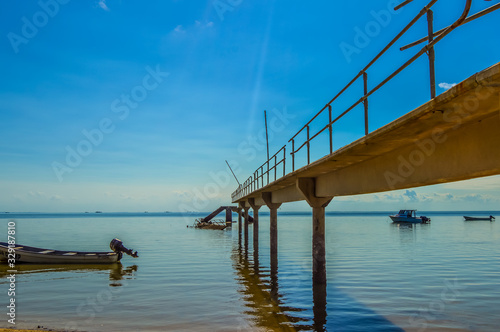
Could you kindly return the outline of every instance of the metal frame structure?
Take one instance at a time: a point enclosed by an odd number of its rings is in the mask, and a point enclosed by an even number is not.
[[[428,55],[429,62],[430,92],[431,99],[436,98],[435,69],[435,57],[434,46],[459,26],[483,16],[500,8],[500,2],[482,11],[468,17],[473,0],[465,0],[465,7],[460,17],[451,25],[434,33],[434,18],[432,8],[439,0],[431,0],[368,64],[289,140],[291,144],[291,156],[292,172],[295,172],[295,156],[302,148],[307,147],[307,165],[311,164],[310,155],[310,144],[313,139],[328,129],[329,133],[329,154],[333,153],[333,125],[361,103],[364,107],[364,123],[365,135],[369,135],[369,124],[368,120],[369,110],[368,98],[424,54]],[[380,59],[413,25],[420,20],[423,16],[427,17],[428,28],[427,36],[399,49],[402,51],[427,41],[427,44],[395,71],[369,91],[368,84],[368,69]],[[286,175],[285,165],[286,161],[286,144],[276,154],[271,157],[250,176],[232,195],[233,202],[271,183],[270,174],[274,169],[274,181],[278,180],[277,175],[278,165],[283,164],[283,176]],[[332,115],[333,108],[332,104],[361,77],[363,81],[363,96],[334,119]],[[328,110],[328,123],[311,137],[311,123],[320,115]],[[306,140],[296,148],[297,136],[305,131]],[[395,8],[396,11],[410,3],[414,0],[406,0]],[[283,157],[278,162],[277,157],[283,150]],[[268,181],[263,181],[266,174]],[[267,171],[263,170],[267,165]]]

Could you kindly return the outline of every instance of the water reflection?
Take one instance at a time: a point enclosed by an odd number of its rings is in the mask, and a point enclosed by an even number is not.
[[[392,222],[391,227],[394,231],[399,233],[400,241],[408,244],[417,242],[417,238],[418,234],[422,232],[426,232],[430,226],[430,224],[419,223],[401,222]]]
[[[135,273],[137,271],[138,267],[137,265],[133,265],[126,268],[123,268],[122,264],[118,263],[116,268],[111,269],[109,274],[110,286],[115,287],[123,286],[122,285],[121,280],[126,279],[134,279]]]
[[[326,283],[321,283],[313,282],[313,303],[314,325],[314,331],[326,331],[327,313],[326,304],[327,306],[327,301],[326,297],[327,293],[326,289],[327,285]],[[326,276],[326,270],[325,273]]]
[[[240,237],[238,243],[233,249],[232,256],[234,263],[233,265],[237,273],[239,283],[244,287],[241,291],[245,304],[249,309],[246,313],[252,315],[257,326],[263,328],[267,331],[301,331],[306,330],[325,331],[325,327],[327,314],[326,305],[326,283],[313,283],[313,305],[314,321],[299,314],[307,310],[285,304],[284,297],[280,292],[279,288],[278,271],[278,260],[277,253],[271,253],[270,262],[269,267],[259,265],[259,253],[258,242],[253,249],[253,257],[249,257],[247,241],[242,242]],[[327,271],[322,271],[325,275]]]
[[[99,273],[109,271],[110,286],[116,287],[122,286],[121,281],[125,279],[133,279],[138,268],[138,266],[134,265],[124,268],[121,262],[110,264],[28,264],[20,264],[16,265],[16,275],[43,273],[74,272],[78,272],[76,273],[85,272],[90,273],[97,272]],[[0,278],[2,279],[11,274],[10,269],[7,264],[0,264]]]

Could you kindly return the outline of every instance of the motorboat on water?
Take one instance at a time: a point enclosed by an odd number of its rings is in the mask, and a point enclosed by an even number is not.
[[[4,242],[0,242],[0,261],[10,262],[15,259],[15,263],[61,264],[111,264],[120,261],[124,253],[133,257],[138,257],[137,251],[133,252],[131,249],[127,249],[119,239],[115,238],[110,243],[111,252],[92,252],[64,251],[40,248],[16,244],[11,244]]]
[[[464,216],[464,219],[467,221],[484,220],[493,221],[495,220],[495,217],[490,215],[489,217],[474,217]]]
[[[388,216],[392,219],[393,222],[398,222],[417,223],[430,223],[431,219],[425,216],[423,216],[417,217],[416,212],[418,210],[400,210],[396,215],[392,215]]]

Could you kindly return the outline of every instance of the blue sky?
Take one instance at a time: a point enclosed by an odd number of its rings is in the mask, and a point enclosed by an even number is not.
[[[60,212],[73,211],[206,211],[230,202],[230,194],[238,186],[226,168],[225,160],[230,160],[241,182],[265,161],[263,110],[267,110],[271,128],[271,154],[282,146],[372,58],[428,1],[417,0],[396,14],[388,9],[395,1],[303,1],[193,0],[153,1],[135,2],[118,0],[94,1],[49,0],[22,2],[7,0],[0,13],[0,61],[0,211],[24,211]],[[364,196],[336,198],[328,209],[351,210],[396,210],[403,207],[423,209],[498,209],[500,178],[491,178]],[[436,47],[438,83],[454,84],[500,60],[499,11],[460,28]],[[428,100],[427,59],[423,58],[374,97],[371,103],[370,129],[374,130],[404,114]],[[334,133],[338,147],[362,136],[361,112],[353,112]],[[464,1],[442,0],[435,7],[436,29],[452,23],[459,15]],[[370,80],[380,79],[412,54],[393,50],[370,72]],[[427,29],[423,20],[405,36],[400,46],[423,36]],[[475,1],[472,12],[476,12],[498,1]],[[288,204],[284,209],[301,210],[308,208],[302,203]],[[360,43],[358,32],[376,29]],[[341,105],[355,96],[350,91]],[[346,51],[346,44],[355,47],[355,52]],[[316,158],[325,154],[321,151],[316,151]]]

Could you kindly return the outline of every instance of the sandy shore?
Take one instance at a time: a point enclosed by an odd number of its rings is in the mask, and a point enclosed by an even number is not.
[[[34,332],[47,331],[58,332],[62,332],[61,330],[45,329],[39,329],[35,330],[29,329],[16,329],[4,328],[0,328],[0,332]]]

